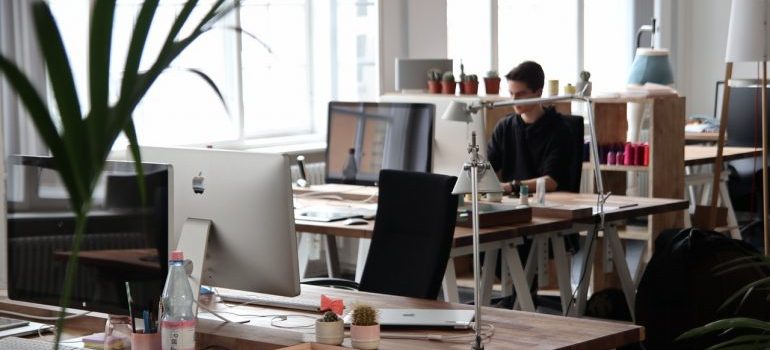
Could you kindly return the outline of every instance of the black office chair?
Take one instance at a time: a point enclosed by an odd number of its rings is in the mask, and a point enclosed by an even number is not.
[[[570,177],[569,182],[566,187],[566,191],[577,193],[580,191],[580,187],[582,171],[584,135],[584,119],[580,116],[565,116],[564,121],[570,131],[571,136],[575,146],[572,151],[570,163]]]
[[[456,177],[436,174],[390,170],[381,170],[379,178],[378,206],[371,244],[360,284],[346,280],[322,278],[302,280],[304,284],[350,287],[356,288],[361,291],[428,299],[437,299],[449,257],[452,244],[457,212],[458,198],[450,193],[457,179]]]

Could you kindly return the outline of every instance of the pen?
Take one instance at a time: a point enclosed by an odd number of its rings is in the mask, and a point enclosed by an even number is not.
[[[125,281],[125,285],[127,296],[128,304],[128,308],[131,326],[132,328],[132,332],[136,332],[135,322],[132,311],[132,306],[133,302],[130,290],[130,286],[128,281]]]
[[[151,322],[149,310],[144,310],[143,313],[144,329],[144,333],[154,333]]]

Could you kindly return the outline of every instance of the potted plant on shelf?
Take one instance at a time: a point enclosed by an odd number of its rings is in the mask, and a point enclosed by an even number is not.
[[[315,327],[316,341],[319,343],[333,345],[340,345],[344,339],[344,327],[342,319],[338,317],[338,315],[332,311],[326,311],[322,317],[316,320]]]
[[[476,95],[478,91],[478,84],[479,84],[477,75],[473,74],[472,74],[465,76],[463,82],[462,80],[463,88],[463,92],[461,93],[468,95]]]
[[[380,338],[380,327],[378,321],[378,315],[376,310],[371,306],[364,304],[357,304],[353,306],[350,333],[352,346],[357,349],[378,349]]]
[[[501,80],[496,70],[491,70],[487,72],[487,73],[484,79],[485,85],[485,91],[487,95],[495,95],[499,94],[500,84]]]
[[[57,23],[45,0],[30,1],[35,30],[53,95],[56,103],[49,106],[33,87],[32,80],[26,75],[7,56],[0,55],[0,71],[28,111],[38,132],[54,158],[58,173],[66,188],[75,218],[74,233],[66,268],[56,329],[62,329],[65,311],[70,304],[70,298],[77,271],[78,254],[83,240],[88,214],[92,204],[93,193],[113,144],[121,133],[125,134],[130,144],[130,150],[136,164],[140,198],[145,201],[145,189],[138,142],[132,115],[135,109],[160,76],[179,55],[216,23],[239,5],[239,1],[214,1],[201,16],[190,16],[199,1],[192,0],[184,2],[154,60],[149,62],[147,71],[139,69],[148,40],[148,34],[159,5],[159,1],[143,1],[135,21],[125,60],[121,84],[115,89],[110,89],[111,43],[116,0],[93,0],[90,28],[88,67],[90,92],[88,99],[89,110],[83,110],[74,81],[74,76]],[[213,89],[224,103],[221,93],[211,79],[200,71],[195,71]],[[54,342],[59,343],[61,332],[56,331]],[[110,91],[115,93],[117,99],[110,99]]]
[[[589,71],[582,71],[579,75],[579,80],[576,84],[576,90],[578,95],[585,96],[591,96],[592,84],[589,80],[591,75]]]
[[[436,69],[432,69],[427,72],[428,80],[428,92],[434,94],[440,94],[442,91],[441,82],[442,78],[442,74],[440,70]]]
[[[456,90],[456,84],[454,75],[451,71],[443,72],[441,84],[441,93],[446,94],[454,95]]]

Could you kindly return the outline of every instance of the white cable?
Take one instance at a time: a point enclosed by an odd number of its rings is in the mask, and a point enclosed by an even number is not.
[[[14,312],[12,311],[0,310],[0,314],[5,314],[13,316],[38,320],[49,321],[54,321],[58,320],[58,316],[40,316],[21,313]],[[66,320],[68,320],[84,316],[89,314],[92,312],[82,312],[84,313],[74,314],[68,315],[63,318]]]

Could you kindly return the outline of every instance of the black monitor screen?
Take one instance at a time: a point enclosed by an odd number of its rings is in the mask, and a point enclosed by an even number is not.
[[[93,200],[81,246],[70,306],[91,311],[128,315],[128,305],[125,282],[129,282],[135,309],[156,310],[165,280],[167,264],[169,218],[169,166],[156,164],[143,164],[147,196],[143,205],[138,188],[138,183],[132,162],[108,162],[95,188]],[[74,234],[75,220],[66,190],[58,175],[53,159],[49,157],[12,156],[8,158],[7,175],[7,221],[8,295],[12,299],[59,306],[67,261],[70,255]]]
[[[346,183],[364,185],[375,185],[381,169],[389,169],[427,172],[431,172],[431,160],[435,106],[431,104],[404,103],[338,102],[329,102],[326,159],[326,183]]]

